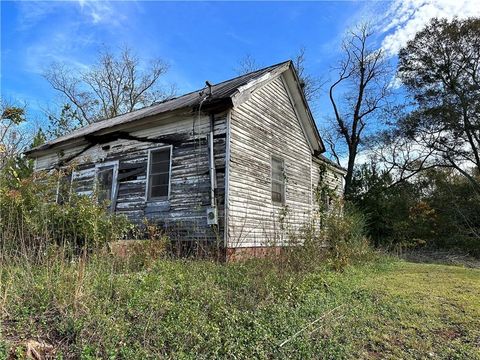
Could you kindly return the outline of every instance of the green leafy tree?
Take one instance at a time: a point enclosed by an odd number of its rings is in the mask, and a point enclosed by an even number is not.
[[[83,119],[79,115],[77,111],[68,103],[62,107],[61,113],[58,117],[53,114],[49,114],[49,125],[47,131],[48,136],[55,138],[68,134],[73,131],[88,124],[81,120]]]
[[[26,108],[14,105],[10,103],[0,100],[1,108],[0,131],[0,185],[9,188],[17,188],[21,186],[21,181],[29,176],[33,173],[33,160],[29,159],[22,154],[25,149],[42,145],[46,140],[46,136],[40,127],[34,136],[28,127],[28,123],[26,115]]]
[[[453,169],[433,168],[424,171],[404,181],[397,182],[388,170],[382,169],[372,163],[362,165],[356,169],[352,183],[352,201],[359,210],[367,217],[367,231],[376,246],[384,246],[392,248],[399,248],[425,246],[432,248],[456,248],[476,255],[480,255],[480,195],[473,191],[471,182]]]
[[[25,137],[20,127],[25,121],[25,110],[24,108],[12,105],[0,99],[0,112],[1,116],[0,121],[0,169],[6,166],[10,159],[18,155],[21,151],[24,143]]]
[[[480,183],[478,175],[480,171],[480,19],[476,18],[456,19],[450,21],[443,19],[435,19],[402,49],[399,54],[398,75],[412,96],[414,109],[411,113],[400,121],[399,126],[405,136],[417,145],[418,151],[423,151],[428,154],[428,159],[418,164],[422,166],[435,166],[453,168],[469,180],[476,191],[480,193]]]
[[[27,145],[30,137],[22,127],[26,122],[26,115],[25,108],[10,104],[4,101],[0,101],[1,105],[0,132],[0,185],[9,188],[17,188],[21,185],[21,180],[30,175],[33,170],[33,165],[32,161],[23,156],[22,152]]]
[[[364,163],[355,170],[351,186],[351,200],[367,217],[367,227],[368,233],[376,246],[387,246],[408,242],[410,234],[405,233],[408,228],[409,210],[418,198],[418,190],[414,184],[408,182],[404,182],[394,185],[395,181],[391,174],[385,170],[381,170],[373,163]]]
[[[46,142],[46,136],[42,129],[40,128],[37,132],[33,138],[32,142],[30,147],[33,148],[42,145]]]
[[[458,248],[469,252],[474,255],[480,255],[480,194],[475,191],[474,186],[470,181],[454,169],[448,168],[446,169],[433,169],[423,172],[420,178],[424,185],[424,200],[434,212],[435,222],[429,231],[435,231],[436,236],[435,243],[438,247],[447,248]]]

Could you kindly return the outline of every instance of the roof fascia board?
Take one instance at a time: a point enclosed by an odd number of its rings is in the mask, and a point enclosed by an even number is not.
[[[238,106],[248,100],[256,90],[277,77],[289,68],[290,64],[289,62],[275,68],[256,79],[253,80],[242,86],[238,87],[237,91],[231,96],[233,107]]]
[[[314,156],[312,160],[318,164],[326,165],[331,170],[340,174],[343,176],[345,176],[347,172],[347,170],[340,166],[331,164],[331,163],[325,160]]]
[[[131,130],[135,131],[140,130],[154,123],[161,122],[177,116],[187,116],[191,115],[191,110],[179,109],[180,110],[153,115],[142,119],[102,129],[87,135],[92,136],[101,136],[109,133],[126,130]],[[89,142],[84,135],[80,137],[54,144],[47,148],[34,149],[25,151],[26,155],[31,158],[47,155],[48,154],[57,152],[77,146],[89,144]]]
[[[315,151],[319,151],[319,148],[318,143],[315,147],[315,142],[312,141],[312,138],[307,131],[305,125],[305,121],[300,114],[299,111],[297,103],[295,102],[288,85],[284,75],[282,73],[281,80],[284,85],[287,92],[296,116],[300,124],[301,128],[308,143],[311,151],[314,155]]]
[[[299,118],[303,123],[306,130],[306,134],[307,138],[312,145],[313,150],[317,153],[322,153],[325,151],[325,147],[321,138],[317,127],[315,123],[314,119],[299,83],[299,80],[292,66],[289,71],[284,72],[283,77],[291,99],[298,114]]]

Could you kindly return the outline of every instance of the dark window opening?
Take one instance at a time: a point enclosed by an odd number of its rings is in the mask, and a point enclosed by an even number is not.
[[[162,149],[151,151],[149,161],[148,191],[147,196],[148,200],[164,200],[168,199],[170,182],[170,162],[171,151],[169,147]]]
[[[70,196],[72,184],[72,172],[70,171],[71,172],[66,172],[61,174],[57,184],[57,187],[56,202],[61,205],[67,203],[68,203]]]

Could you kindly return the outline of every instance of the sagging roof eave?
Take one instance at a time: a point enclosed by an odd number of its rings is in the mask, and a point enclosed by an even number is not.
[[[139,125],[139,122],[148,122],[154,120],[161,120],[178,114],[193,113],[198,112],[198,105],[193,106],[188,106],[172,110],[162,112],[141,118],[132,119],[131,121],[115,125],[108,128],[104,128],[94,132],[75,138],[51,144],[47,143],[25,151],[23,152],[27,157],[32,158],[50,153],[56,151],[60,151],[64,149],[86,144],[91,143],[91,139],[97,136],[112,133],[123,129],[128,130],[132,130]],[[230,96],[212,103],[207,103],[202,106],[202,112],[206,112],[214,110],[219,112],[227,110],[233,106]]]

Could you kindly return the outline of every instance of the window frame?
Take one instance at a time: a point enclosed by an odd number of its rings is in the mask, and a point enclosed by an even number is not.
[[[153,148],[148,150],[147,169],[146,179],[145,200],[147,202],[154,202],[169,201],[171,194],[171,181],[172,167],[172,163],[173,145],[164,146]],[[152,153],[163,150],[169,149],[169,164],[168,189],[168,193],[166,197],[156,197],[152,198],[150,195],[150,183],[151,167],[151,163]]]
[[[98,191],[98,174],[102,168],[105,168],[112,167],[113,171],[112,182],[112,190],[111,188],[112,193],[112,197],[110,200],[110,207],[114,202],[114,198],[117,190],[118,184],[117,185],[118,174],[119,162],[120,161],[117,160],[113,161],[109,161],[95,164],[95,191]],[[72,180],[73,178],[73,173],[72,175]]]
[[[270,192],[270,196],[272,204],[277,205],[285,205],[286,201],[286,191],[285,170],[285,160],[281,157],[274,155],[272,155],[270,161],[271,170],[270,177],[271,181]],[[282,194],[281,192],[282,197],[281,201],[274,201],[272,196],[273,192],[273,184],[274,182],[279,183],[279,181],[274,179],[273,173],[274,169],[273,164],[274,161],[278,161],[281,162],[282,166],[282,175],[283,175],[281,184],[282,188]]]
[[[74,175],[74,171],[73,170],[67,173],[66,172],[66,176],[58,176],[57,181],[56,191],[55,198],[55,203],[59,204],[63,204],[70,201],[71,194],[72,192],[72,188]],[[60,202],[61,196],[61,189],[62,181],[67,177],[68,179],[68,192],[67,201],[64,201]],[[62,167],[59,171],[63,171]]]

